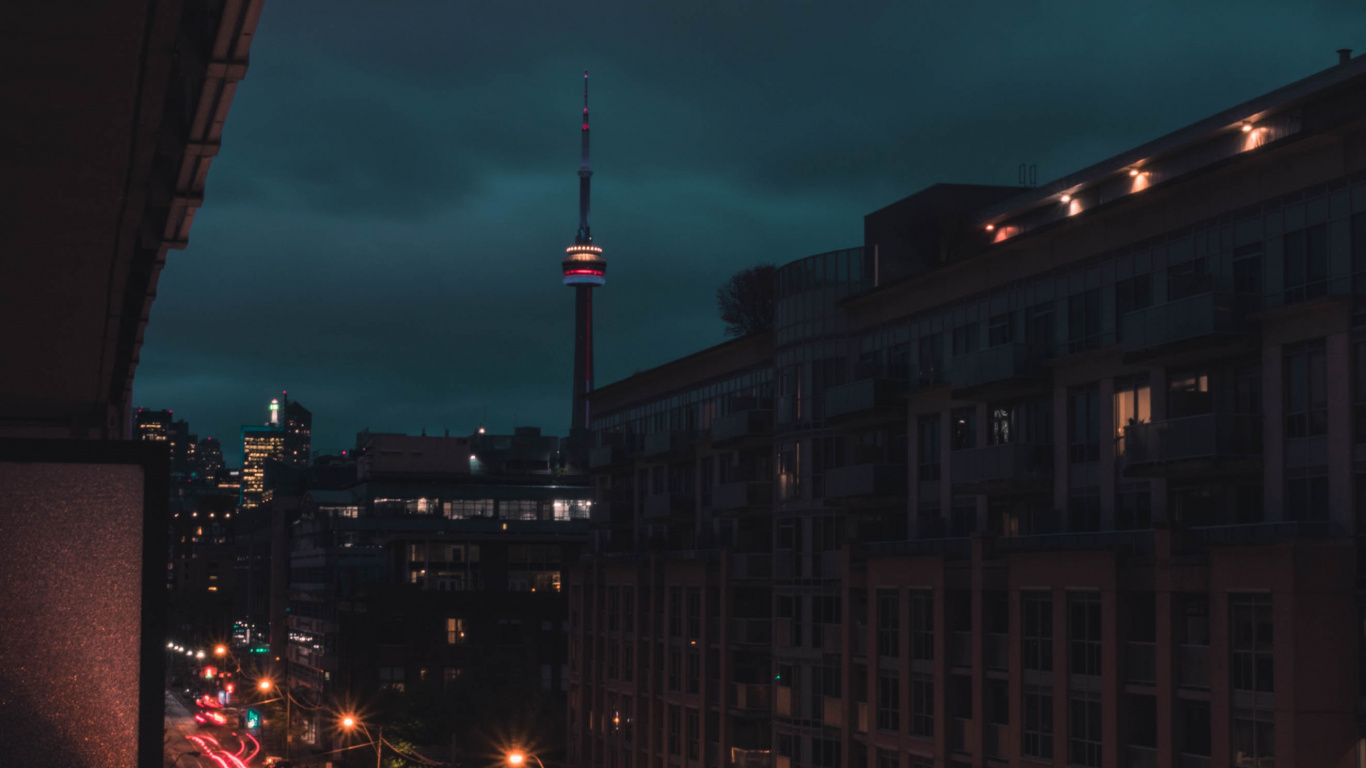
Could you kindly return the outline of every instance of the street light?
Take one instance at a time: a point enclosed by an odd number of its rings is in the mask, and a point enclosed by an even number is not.
[[[224,656],[227,652],[227,648],[222,645],[217,645],[214,650],[214,654],[217,656]]]
[[[377,737],[372,739],[367,728],[352,715],[343,715],[340,723],[345,730],[351,730],[358,726],[365,734],[367,738],[371,738],[371,742],[376,747],[376,768],[382,768],[383,725],[378,726],[377,733]]]
[[[507,763],[515,768],[520,768],[525,762],[527,758],[534,760],[539,768],[545,768],[541,760],[535,754],[527,754],[520,751],[512,751],[507,754],[506,759]]]

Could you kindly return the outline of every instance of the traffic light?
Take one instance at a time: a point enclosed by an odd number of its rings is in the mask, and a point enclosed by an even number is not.
[[[259,728],[261,723],[261,716],[258,710],[249,707],[246,712],[246,727],[249,729]]]

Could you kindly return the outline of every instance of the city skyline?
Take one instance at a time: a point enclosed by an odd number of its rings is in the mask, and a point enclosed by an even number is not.
[[[1181,13],[1174,4],[1127,16],[1105,9],[987,9],[966,17],[952,9],[807,8],[758,4],[711,15],[642,8],[551,9],[531,23],[511,10],[481,9],[485,17],[446,20],[435,7],[400,15],[355,7],[268,6],[253,47],[254,75],[243,82],[188,250],[171,255],[163,272],[135,382],[134,403],[176,407],[206,435],[234,434],[261,396],[286,387],[302,394],[320,419],[314,442],[323,451],[346,447],[358,429],[458,434],[530,424],[564,434],[572,350],[572,298],[553,277],[573,215],[581,72],[592,70],[599,140],[596,222],[613,254],[613,287],[597,305],[597,384],[603,385],[722,340],[714,289],[733,272],[763,262],[781,263],[860,242],[860,216],[936,182],[1015,184],[1018,163],[1035,163],[1041,183],[1223,107],[1333,64],[1336,47],[1364,47],[1366,15],[1336,4]],[[583,33],[595,41],[592,49],[555,43]]]

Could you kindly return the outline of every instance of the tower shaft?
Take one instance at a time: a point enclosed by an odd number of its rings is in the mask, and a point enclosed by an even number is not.
[[[590,136],[587,71],[584,75],[584,102],[581,129],[581,162],[579,170],[579,224],[574,243],[566,249],[566,256],[562,261],[563,284],[575,287],[575,334],[570,437],[579,450],[586,450],[590,416],[587,397],[594,385],[592,289],[605,283],[606,262],[602,255],[602,249],[593,243],[589,222],[591,193]]]
[[[592,313],[593,285],[576,285],[575,290],[575,337],[571,434],[586,434],[589,427],[589,407],[587,396],[594,388],[593,333],[593,318]]]

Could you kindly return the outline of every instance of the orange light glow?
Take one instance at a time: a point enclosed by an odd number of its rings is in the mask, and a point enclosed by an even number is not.
[[[267,680],[261,680],[258,685],[258,688],[263,691],[267,691],[271,689],[272,685],[271,681]]]
[[[1140,172],[1136,169],[1131,169],[1129,172],[1130,177],[1134,177],[1138,176]]]
[[[995,225],[993,224],[988,224],[984,227],[987,232],[991,232],[995,230]]]
[[[1068,203],[1072,200],[1072,196],[1069,194],[1063,194],[1060,199],[1062,203]]]
[[[1251,131],[1254,129],[1250,123],[1244,123],[1241,128],[1242,132],[1246,133]]]
[[[349,716],[345,716],[341,721],[342,726],[346,728],[352,728],[356,726],[356,721],[353,717]]]
[[[513,752],[507,755],[507,762],[511,765],[515,766],[520,765],[524,762],[525,756],[519,752]]]
[[[215,655],[221,656],[226,654],[227,650],[225,646],[220,645],[215,647],[214,651]]]

